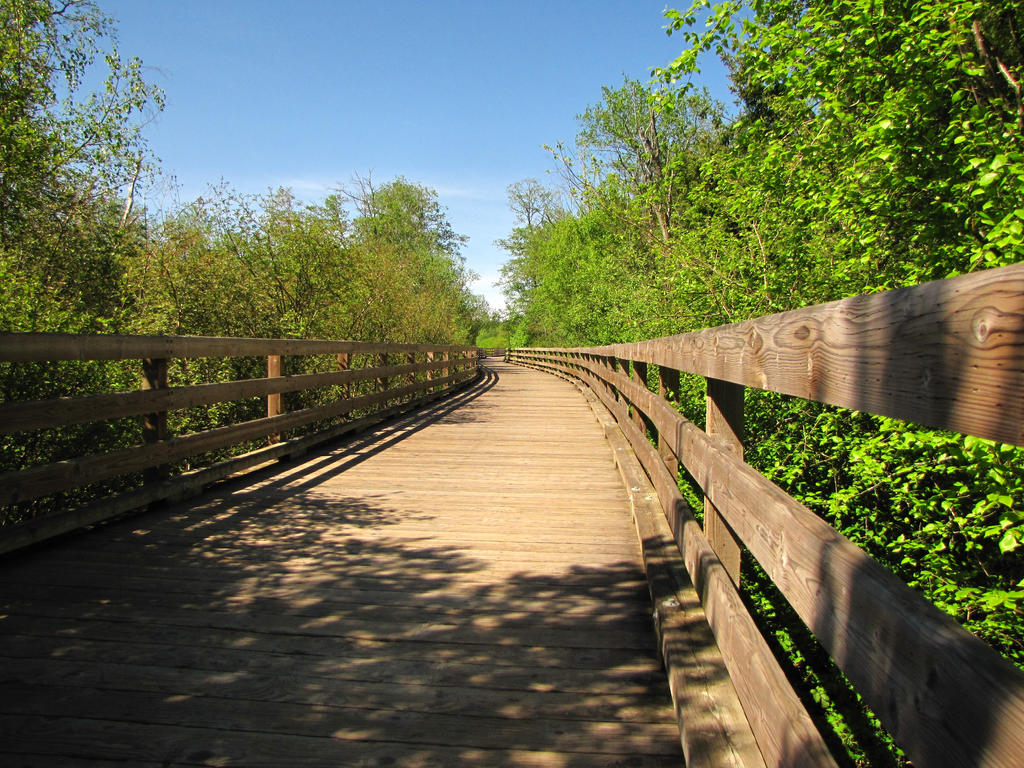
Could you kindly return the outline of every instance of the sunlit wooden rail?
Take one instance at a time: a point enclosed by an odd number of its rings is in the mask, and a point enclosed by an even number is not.
[[[743,604],[735,585],[744,552],[756,559],[916,766],[1019,766],[1024,764],[1024,674],[920,597],[843,536],[742,461],[743,387],[754,387],[1015,444],[1024,445],[1024,264],[909,288],[859,297],[708,330],[636,343],[589,348],[509,350],[508,359],[578,381],[611,412],[654,487],[744,713],[747,722],[724,724],[745,740],[748,727],[766,764],[774,766],[830,766],[833,760]],[[694,646],[687,624],[693,607],[655,596],[660,635],[688,757],[701,759],[706,731],[691,732],[686,709],[707,691],[682,649]],[[682,371],[707,378],[707,431],[689,422],[670,404]],[[676,486],[680,463],[705,492],[705,526],[699,526]],[[664,538],[640,536],[650,561],[664,557]],[[747,764],[736,752],[706,765]]]

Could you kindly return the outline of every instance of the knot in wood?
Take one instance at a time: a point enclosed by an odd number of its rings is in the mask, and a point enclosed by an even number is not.
[[[764,340],[760,333],[755,329],[751,329],[747,336],[747,344],[755,354],[760,352],[764,345]]]

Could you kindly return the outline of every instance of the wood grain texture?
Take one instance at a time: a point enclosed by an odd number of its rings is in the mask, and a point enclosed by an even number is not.
[[[162,391],[168,388],[168,360],[160,358],[156,359],[147,358],[142,361],[142,372],[140,386],[143,391]],[[166,410],[155,409],[155,412],[145,413],[142,418],[142,437],[145,444],[152,445],[168,439],[170,434],[168,426],[168,415]],[[146,482],[156,482],[167,476],[170,470],[165,466],[151,466],[147,468]]]
[[[633,518],[640,544],[654,612],[654,620],[662,661],[666,669],[687,766],[691,768],[765,768],[765,762],[731,680],[698,595],[686,570],[658,497],[628,441],[598,397],[581,383],[581,387],[598,419],[613,450],[617,467],[629,492]]]
[[[1024,263],[907,288],[856,297],[711,329],[635,343],[578,350],[661,365],[712,378],[1019,445],[1024,445]]]
[[[677,455],[748,548],[916,766],[1016,766],[1024,752],[1024,674],[896,578],[855,545],[760,474],[728,452],[646,388],[640,388],[623,375],[598,366],[583,366],[587,377],[607,379],[636,404],[674,444]],[[533,363],[560,367],[567,353],[531,353]]]
[[[268,418],[272,418],[281,415],[282,411],[282,397],[280,393],[275,392],[267,395],[266,400],[267,407],[266,414]],[[267,360],[267,381],[281,376],[281,355],[268,355]],[[272,444],[280,442],[281,438],[280,433],[272,433],[267,436],[268,443]]]
[[[744,407],[744,387],[714,379],[707,379],[705,434],[739,459],[743,459]],[[740,585],[741,545],[709,497],[704,498],[704,526],[705,534],[735,584]]]
[[[0,764],[92,765],[99,764],[490,766],[679,766],[683,759],[670,694],[657,660],[643,573],[626,495],[602,431],[576,388],[549,376],[488,360],[485,378],[455,396],[295,463],[278,463],[201,496],[6,559],[0,569]]]
[[[680,379],[679,371],[659,365],[658,374],[658,396],[671,402],[678,400]],[[674,478],[678,476],[679,466],[678,458],[674,453],[674,448],[668,440],[658,430],[658,450],[666,464],[669,474]]]

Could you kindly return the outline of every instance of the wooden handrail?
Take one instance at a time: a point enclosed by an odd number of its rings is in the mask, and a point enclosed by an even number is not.
[[[491,348],[478,348],[478,355],[482,357],[504,357],[507,350],[503,347],[495,347]]]
[[[69,460],[0,473],[0,505],[18,504],[124,475],[143,472],[153,488],[123,494],[146,504],[161,498],[181,497],[180,488],[201,489],[191,477],[180,483],[167,482],[167,465],[199,454],[265,438],[273,445],[273,456],[287,455],[289,444],[301,445],[303,451],[316,442],[307,436],[278,444],[282,432],[318,422],[337,419],[357,411],[368,413],[359,419],[368,425],[377,421],[373,414],[401,412],[452,391],[478,375],[476,347],[462,346],[295,340],[3,333],[0,337],[0,362],[123,360],[139,359],[142,363],[141,390],[34,401],[7,401],[0,404],[0,435],[130,416],[143,416],[143,444],[110,453],[85,455]],[[267,377],[185,386],[168,386],[168,362],[173,358],[204,357],[246,357],[266,355]],[[186,435],[170,435],[167,426],[167,411],[255,397],[267,398],[267,416]],[[0,553],[104,518],[103,514],[75,510],[0,528]],[[283,411],[280,394],[343,385],[342,398],[289,413]],[[335,371],[281,376],[281,356],[330,355]],[[377,391],[353,397],[351,383],[370,380],[378,382]],[[130,503],[104,501],[95,506],[118,514],[131,508]],[[346,425],[321,431],[325,438],[351,431]],[[351,365],[356,357],[381,363],[360,369]],[[237,467],[245,463],[236,456],[228,462]],[[221,475],[213,470],[206,475],[217,480]],[[387,355],[400,362],[387,366]]]
[[[351,341],[182,336],[90,335],[51,333],[16,333],[0,332],[0,361],[122,360],[152,358],[238,357],[276,355],[291,356],[326,354],[395,354],[437,352],[467,353],[476,348],[468,346],[386,343]]]
[[[349,369],[313,374],[283,375],[235,381],[113,393],[75,398],[67,397],[40,401],[0,403],[0,435],[26,430],[60,427],[79,423],[137,415],[149,412],[168,411],[215,403],[351,383],[392,375],[439,370],[444,364],[430,361],[379,368]]]
[[[724,381],[1018,445],[1024,443],[1024,269],[1023,263],[916,286],[852,298],[709,329],[635,343],[563,350],[653,364]]]
[[[748,633],[752,623],[726,573],[734,574],[732,535],[753,555],[909,757],[919,766],[1017,766],[1024,751],[1024,674],[903,583],[828,524],[744,462],[735,436],[723,442],[720,407],[728,387],[752,386],[1012,443],[1024,445],[1024,265],[1016,265],[906,289],[846,300],[698,332],[637,343],[587,348],[509,350],[509,360],[577,379],[594,391],[614,416],[654,484],[767,764],[817,764],[818,746],[792,731],[789,736],[813,747],[796,761],[787,742],[786,724],[804,717],[793,710],[788,685],[766,670],[762,644]],[[677,382],[678,370],[703,375],[708,380],[710,434],[682,416],[663,396]],[[678,491],[674,461],[682,462],[726,525],[727,537],[715,542],[710,530],[702,531]],[[647,387],[646,364],[660,365],[661,385],[657,394]],[[647,424],[657,433],[658,448],[647,439]],[[725,411],[742,401],[733,390]],[[750,680],[752,668],[762,669],[760,680]]]

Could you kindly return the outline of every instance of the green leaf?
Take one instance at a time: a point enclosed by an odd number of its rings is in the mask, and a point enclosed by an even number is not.
[[[980,177],[978,181],[979,185],[983,187],[989,186],[999,178],[1000,174],[995,171],[989,171]]]
[[[1016,531],[1010,530],[1003,536],[999,543],[999,550],[1004,554],[1016,550],[1020,544],[1017,533]]]

